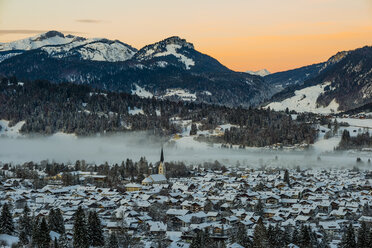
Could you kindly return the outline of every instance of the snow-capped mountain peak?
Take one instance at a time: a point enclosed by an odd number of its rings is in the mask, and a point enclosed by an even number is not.
[[[76,36],[68,35],[70,36],[65,36],[61,33],[56,31],[50,31],[45,33],[24,39],[19,40],[7,43],[0,43],[0,52],[4,51],[21,50],[26,51],[40,48],[41,47],[51,45],[60,45],[69,43],[73,41],[75,37]]]
[[[63,33],[56,31],[50,31],[45,33],[28,38],[12,42],[0,44],[0,62],[6,59],[20,54],[26,51],[37,49],[47,52],[51,57],[60,58],[75,56],[84,60],[105,61],[111,62],[124,61],[132,58],[137,51],[136,49],[128,45],[117,40],[113,41],[101,38],[87,38],[71,35],[64,35]]]
[[[137,60],[142,61],[150,60],[157,57],[163,57],[172,55],[178,59],[178,61],[183,63],[186,69],[190,69],[191,67],[195,65],[195,61],[190,57],[190,51],[194,50],[194,45],[181,38],[177,36],[173,36],[156,43],[146,46],[138,51],[138,52],[135,56]]]
[[[252,75],[255,75],[263,77],[272,74],[266,69],[260,69],[262,70],[254,71],[246,71],[246,73],[248,73]]]

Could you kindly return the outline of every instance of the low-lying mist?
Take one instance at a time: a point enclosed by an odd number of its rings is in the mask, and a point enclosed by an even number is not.
[[[239,164],[243,166],[256,167],[264,166],[275,167],[315,167],[322,168],[331,167],[335,168],[352,167],[356,165],[356,158],[360,157],[364,162],[357,164],[365,168],[372,167],[367,161],[371,154],[367,153],[352,153],[348,152],[340,153],[321,153],[311,149],[306,151],[275,151],[257,148],[239,149],[234,149],[220,148],[218,144],[213,146],[205,143],[201,143],[194,141],[190,136],[176,141],[164,143],[159,139],[157,139],[144,133],[128,133],[126,134],[118,134],[107,136],[100,136],[79,138],[72,135],[58,134],[48,137],[32,137],[12,138],[0,137],[0,162],[17,164],[31,161],[38,162],[45,160],[67,163],[73,163],[77,160],[85,160],[89,163],[119,163],[128,158],[138,161],[141,157],[145,157],[150,162],[157,162],[160,157],[160,150],[163,144],[164,146],[165,161],[182,161],[188,164],[197,164],[209,161],[210,162],[217,160],[226,165],[235,165]]]

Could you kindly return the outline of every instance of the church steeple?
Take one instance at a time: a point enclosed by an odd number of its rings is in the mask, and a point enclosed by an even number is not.
[[[164,160],[163,147],[162,147],[161,151],[160,162],[162,162],[163,164]]]
[[[163,162],[164,162],[164,158],[163,149],[162,147],[161,152],[160,161],[158,169],[158,174],[160,174],[165,175],[166,173],[166,171],[165,166]]]

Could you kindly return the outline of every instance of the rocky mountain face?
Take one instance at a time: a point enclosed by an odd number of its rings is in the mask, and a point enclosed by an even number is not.
[[[211,103],[230,106],[250,106],[258,104],[272,95],[271,87],[260,77],[240,72],[235,72],[220,64],[216,59],[195,50],[194,45],[178,37],[171,37],[138,50],[122,42],[96,38],[90,39],[64,34],[54,31],[26,39],[9,43],[0,43],[0,73],[4,76],[15,76],[20,80],[46,79],[56,83],[65,82],[71,82],[79,84],[88,84],[94,87],[108,90],[126,92],[148,97],[167,98],[175,100],[184,100]]]
[[[345,52],[341,52],[330,58],[327,62],[312,66],[315,73],[301,84],[295,84],[276,94],[272,97],[271,102],[268,106],[279,109],[287,104],[288,109],[300,110],[302,105],[306,104],[314,106],[314,112],[319,112],[316,110],[323,110],[328,109],[328,112],[338,112],[351,110],[372,102],[372,47],[368,46],[351,51]],[[309,99],[310,95],[311,101]]]

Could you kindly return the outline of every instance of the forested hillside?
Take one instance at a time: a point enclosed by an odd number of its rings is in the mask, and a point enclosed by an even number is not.
[[[304,142],[312,143],[315,137],[315,130],[308,124],[293,121],[289,115],[283,112],[276,112],[269,110],[259,109],[231,108],[200,103],[185,102],[181,101],[177,102],[173,101],[143,98],[125,93],[116,93],[97,90],[85,85],[79,85],[67,83],[55,84],[45,81],[33,81],[20,83],[14,78],[10,79],[2,78],[0,86],[0,119],[10,120],[12,125],[20,121],[26,121],[20,132],[27,133],[52,134],[57,132],[74,133],[78,135],[89,135],[99,133],[126,131],[150,131],[154,134],[165,136],[182,132],[182,126],[176,122],[172,122],[173,118],[201,123],[204,130],[211,130],[222,124],[231,124],[235,127],[225,131],[224,139],[217,142],[257,146],[264,146],[276,143],[295,144]]]

